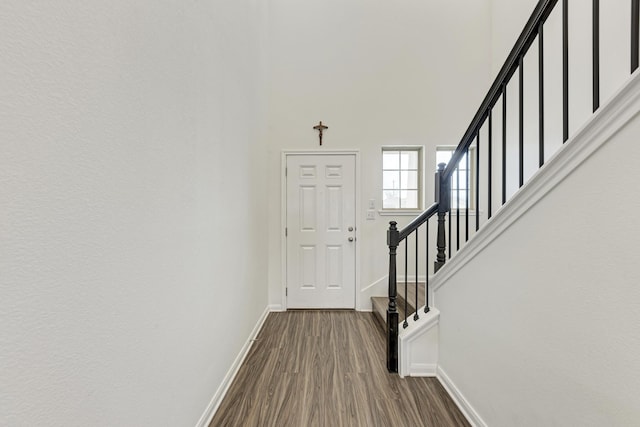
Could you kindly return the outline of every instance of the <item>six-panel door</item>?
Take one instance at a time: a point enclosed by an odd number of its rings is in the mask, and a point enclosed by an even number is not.
[[[313,154],[309,155],[287,155],[286,195],[287,207],[286,217],[287,235],[287,308],[355,308],[355,158],[354,154],[336,155]]]

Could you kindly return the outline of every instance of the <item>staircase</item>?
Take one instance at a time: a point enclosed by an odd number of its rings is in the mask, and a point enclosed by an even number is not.
[[[404,286],[399,287],[397,300],[399,317],[402,320],[410,317],[420,307],[424,307],[426,298],[425,293],[426,286],[425,282],[417,282],[418,299],[416,304],[416,282],[407,284],[406,291]],[[382,327],[385,332],[387,328],[386,321],[386,314],[389,301],[387,296],[379,296],[377,297],[371,297],[373,312],[376,319]]]
[[[570,107],[576,106],[570,102],[569,83],[569,57],[568,0],[540,0],[472,120],[448,163],[439,163],[435,178],[435,202],[401,230],[392,220],[386,235],[389,254],[388,297],[372,297],[372,304],[375,315],[387,333],[387,367],[390,372],[407,373],[408,353],[415,354],[426,346],[432,346],[423,364],[430,367],[422,372],[430,371],[437,363],[439,312],[430,300],[430,279],[436,289],[445,280],[437,272],[447,264],[454,268],[456,262],[465,258],[475,244],[477,248],[490,230],[497,227],[491,216],[506,218],[511,214],[508,208],[517,209],[517,203],[529,184],[532,189],[541,181],[540,176],[556,167],[564,149],[577,142],[569,132]],[[592,90],[589,108],[597,118],[599,113],[605,113],[600,106],[600,27],[599,0],[592,0],[592,30],[580,42],[588,44],[578,48],[592,52]],[[545,53],[544,32],[546,21],[553,12],[559,19],[554,21],[561,26],[561,58],[555,58],[562,65],[552,73],[544,64],[550,59]],[[632,75],[638,68],[640,61],[640,0],[631,0],[630,51],[630,70]],[[531,96],[531,91],[525,91],[525,79],[537,79],[537,92],[534,97],[537,103],[535,123],[525,122],[525,96]],[[564,145],[557,150],[558,156],[553,157],[544,117],[557,117],[562,126],[553,128],[553,138]],[[551,105],[545,99],[552,90],[544,86],[549,80],[562,81],[562,102]],[[426,277],[426,283],[404,282],[410,271],[415,272],[415,277]],[[555,164],[531,175],[524,169],[541,168],[554,159]],[[438,228],[436,242],[429,240],[429,226]],[[395,261],[398,255],[404,259],[404,270],[398,268]],[[531,65],[525,74],[525,56]],[[530,54],[530,49],[535,43],[538,47]],[[535,139],[530,134],[532,128],[536,130]],[[476,154],[470,166],[471,151]],[[507,132],[517,127],[518,132]],[[407,264],[410,251],[412,260]]]

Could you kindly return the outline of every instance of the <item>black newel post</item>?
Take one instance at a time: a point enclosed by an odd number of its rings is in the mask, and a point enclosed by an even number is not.
[[[435,193],[438,204],[438,215],[437,244],[437,251],[436,260],[434,264],[434,272],[436,272],[446,263],[446,256],[445,252],[446,248],[445,219],[445,214],[449,211],[451,190],[450,192],[450,180],[445,180],[444,175],[445,163],[439,163],[435,178]]]
[[[388,330],[387,349],[387,367],[389,372],[398,372],[398,334],[399,316],[396,303],[397,293],[396,260],[396,250],[399,243],[399,234],[396,221],[391,221],[389,229],[387,233],[387,243],[389,247],[389,268],[388,285],[389,303],[387,311],[387,326]]]

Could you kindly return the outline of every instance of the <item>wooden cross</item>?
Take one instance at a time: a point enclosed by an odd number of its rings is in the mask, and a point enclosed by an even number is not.
[[[322,146],[322,142],[323,130],[325,130],[329,128],[321,123],[323,122],[321,120],[318,125],[317,125],[312,128],[319,131],[319,142],[320,146]]]

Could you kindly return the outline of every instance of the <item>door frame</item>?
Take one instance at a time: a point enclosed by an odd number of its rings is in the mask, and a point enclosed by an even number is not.
[[[285,233],[287,218],[287,186],[286,168],[288,156],[307,156],[311,155],[315,156],[326,155],[353,155],[355,162],[355,237],[356,241],[355,256],[355,276],[354,280],[355,304],[354,310],[358,311],[360,306],[360,229],[361,225],[360,216],[360,196],[361,192],[360,183],[360,151],[356,149],[321,150],[313,149],[305,150],[303,149],[283,149],[281,152],[281,225],[280,229],[281,239],[281,277],[282,281],[281,292],[282,310],[288,310],[286,290],[288,285],[287,280],[287,240]]]

